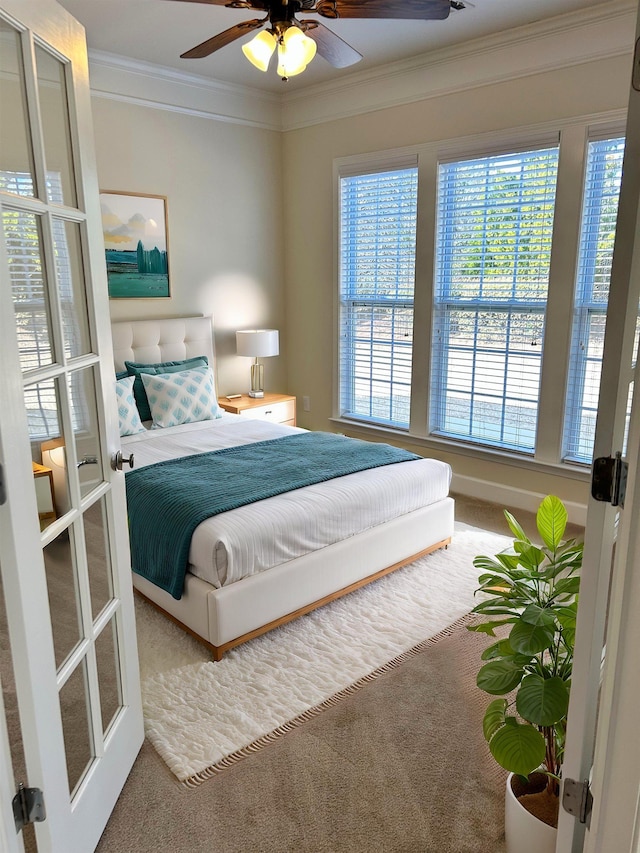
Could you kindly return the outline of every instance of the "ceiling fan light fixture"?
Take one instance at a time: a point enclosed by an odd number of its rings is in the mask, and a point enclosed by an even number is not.
[[[298,74],[305,70],[310,61],[314,58],[317,49],[316,42],[304,34],[298,26],[290,25],[278,41],[278,64],[277,73],[284,79]]]
[[[261,71],[266,72],[271,58],[275,50],[277,43],[276,37],[269,30],[262,30],[249,42],[242,46],[243,53],[252,64]]]

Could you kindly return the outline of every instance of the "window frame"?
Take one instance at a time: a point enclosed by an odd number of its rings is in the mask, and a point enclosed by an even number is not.
[[[389,297],[384,295],[355,293],[351,284],[351,278],[345,271],[343,199],[343,183],[348,180],[404,172],[412,172],[415,189],[416,212],[414,213],[415,231],[414,241],[417,240],[417,195],[418,178],[417,157],[406,156],[398,159],[389,159],[354,169],[345,169],[337,173],[336,189],[337,195],[337,230],[336,243],[338,274],[337,279],[338,344],[337,349],[337,407],[341,417],[368,424],[376,424],[404,432],[409,429],[410,413],[406,421],[394,420],[394,397],[389,395],[389,417],[376,417],[373,413],[373,393],[369,398],[369,416],[357,411],[355,387],[358,381],[357,372],[358,359],[355,352],[353,316],[359,307],[371,311],[370,323],[374,323],[376,310],[385,311],[391,310],[390,325],[395,326],[395,311],[411,312],[411,342],[406,346],[413,353],[413,327],[415,283],[415,244],[412,264],[414,272],[411,299],[406,296]],[[412,374],[412,359],[409,359],[409,383],[389,381],[391,387],[409,386],[409,414],[411,409]],[[393,337],[390,342],[391,354],[389,373],[393,376],[393,351],[396,347],[403,349],[403,342]],[[370,372],[368,380],[370,386],[376,385],[374,375],[376,363],[372,352],[370,356]],[[373,351],[376,336],[373,332],[368,340]]]
[[[550,275],[550,263],[559,157],[559,142],[555,139],[552,144],[520,147],[507,146],[503,151],[492,151],[487,155],[452,158],[438,164],[438,207],[436,225],[436,279],[432,304],[433,335],[439,342],[432,347],[433,354],[432,381],[430,391],[430,411],[429,434],[454,441],[498,448],[505,451],[535,455],[536,436],[534,429],[531,447],[505,439],[508,402],[517,403],[515,396],[506,392],[509,381],[509,362],[520,358],[524,365],[530,358],[523,348],[520,352],[510,346],[512,321],[521,315],[541,317],[541,332],[535,357],[538,375],[537,388],[541,383],[546,306]],[[452,258],[451,242],[454,238],[455,224],[450,218],[458,180],[464,180],[448,168],[454,167],[462,173],[467,163],[482,177],[483,169],[487,176],[485,181],[476,184],[479,192],[490,186],[491,161],[506,160],[500,166],[499,175],[508,175],[513,169],[508,166],[510,161],[522,168],[522,163],[533,162],[542,155],[546,157],[547,167],[555,168],[553,186],[546,184],[542,197],[545,207],[547,195],[553,203],[546,228],[551,230],[548,242],[549,263],[547,267],[544,297],[519,298],[516,293],[520,279],[517,270],[520,253],[517,246],[513,252],[513,271],[504,277],[511,292],[509,296],[484,296],[481,291],[498,286],[485,267],[486,244],[482,243],[482,265],[478,277],[478,294],[454,297],[451,292],[454,279],[454,262]],[[458,349],[449,345],[450,317],[454,312],[474,317],[473,347],[469,350],[474,367],[469,379],[469,426],[467,435],[446,428],[445,422],[448,416],[448,354]],[[501,410],[498,441],[473,429],[474,411],[483,398],[493,398]],[[478,316],[489,314],[497,318],[503,315],[507,329],[505,347],[491,347],[478,342]],[[479,355],[488,358],[492,348],[495,358],[504,358],[503,379],[483,395],[475,389],[483,381],[474,368]],[[515,228],[519,230],[527,202],[518,200]],[[517,186],[519,194],[526,185],[521,181]],[[492,234],[485,229],[482,233],[482,239]],[[523,396],[519,403],[527,404]],[[448,221],[442,221],[443,212]],[[538,408],[536,404],[536,421],[538,417]],[[508,208],[516,205],[510,202]]]
[[[601,204],[605,194],[594,195],[587,185],[590,166],[589,152],[600,143],[606,145],[623,142],[620,163],[621,171],[624,148],[624,131],[616,133],[590,134],[586,144],[584,168],[584,182],[580,221],[580,236],[576,261],[571,348],[567,368],[567,387],[563,420],[562,460],[574,464],[587,466],[591,464],[593,452],[593,442],[588,455],[579,453],[578,424],[587,407],[584,403],[584,389],[587,382],[586,376],[590,363],[598,362],[598,386],[600,381],[602,357],[594,358],[580,346],[579,341],[591,340],[590,327],[593,320],[599,317],[603,320],[602,336],[608,309],[609,286],[608,282],[606,299],[594,299],[598,247],[587,250],[586,257],[583,253],[586,242],[597,243],[601,236],[599,228],[601,207],[599,211],[598,225],[585,231],[585,219],[593,213],[594,202]],[[593,406],[594,432],[599,395],[598,390]],[[608,274],[610,279],[613,244],[612,240]],[[584,271],[583,264],[587,264],[593,269]]]
[[[333,160],[334,258],[334,324],[332,413],[329,419],[334,428],[365,439],[388,441],[400,440],[404,446],[451,461],[467,459],[462,468],[498,464],[544,476],[548,475],[585,483],[589,477],[588,467],[561,459],[563,416],[566,384],[554,380],[559,365],[568,364],[573,298],[573,288],[565,286],[568,279],[574,282],[586,141],[593,135],[623,135],[626,122],[626,108],[599,113],[578,115],[520,127],[489,131],[458,138],[443,138],[394,149],[338,157]],[[436,203],[435,180],[438,164],[452,160],[557,143],[561,142],[546,328],[543,355],[538,426],[535,454],[529,455],[430,434],[430,401],[427,391],[431,383],[431,300],[433,295]],[[408,432],[377,423],[354,419],[340,414],[339,391],[339,270],[338,261],[339,175],[376,169],[405,157],[418,162],[418,228],[416,252],[416,288],[414,304],[414,356],[411,404],[411,424]],[[467,487],[475,489],[472,476]],[[491,470],[475,467],[479,477],[482,470]]]

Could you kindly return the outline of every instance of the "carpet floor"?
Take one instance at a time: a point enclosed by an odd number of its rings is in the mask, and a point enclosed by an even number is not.
[[[482,719],[488,698],[474,684],[482,650],[491,640],[460,625],[381,674],[309,720],[195,788],[178,783],[147,738],[99,844],[96,853],[142,853],[148,851],[184,853],[396,853],[503,853],[504,773],[491,758],[482,735]],[[207,656],[194,640],[185,636],[173,664],[185,665],[193,654]],[[141,647],[141,671],[148,674],[154,656],[149,645]],[[167,630],[164,619],[157,629]]]
[[[185,634],[142,600],[137,604],[137,627],[140,644],[143,705],[146,735],[178,779],[193,786],[290,731],[392,665],[398,665],[403,655],[419,644],[429,644],[473,606],[478,573],[472,563],[476,554],[493,554],[510,544],[507,538],[473,528],[458,529],[450,546],[431,554],[351,594],[227,653],[219,664],[211,661],[206,650],[185,641]]]
[[[181,853],[373,853],[502,853],[505,773],[491,759],[483,739],[481,723],[487,698],[474,686],[479,657],[489,638],[459,628],[364,686],[318,716],[196,788],[188,789],[178,783],[146,742],[98,847],[98,853],[136,853],[153,850]],[[119,821],[119,809],[124,808],[130,816],[136,800],[140,801],[139,820]]]

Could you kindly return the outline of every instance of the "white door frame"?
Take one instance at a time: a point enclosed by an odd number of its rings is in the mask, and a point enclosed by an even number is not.
[[[86,44],[83,27],[54,0],[0,0],[2,14],[21,32],[34,153],[36,182],[44,196],[45,159],[44,131],[40,121],[38,84],[32,71],[38,46],[60,63],[69,100],[70,132],[78,198],[75,206],[54,205],[48,198],[2,197],[7,209],[26,210],[30,215],[79,223],[91,345],[77,355],[67,355],[62,344],[61,321],[55,307],[60,297],[54,295],[51,326],[56,362],[23,379],[16,335],[13,295],[4,274],[8,268],[3,233],[0,229],[0,268],[4,277],[0,289],[0,345],[4,362],[0,375],[0,457],[9,498],[0,509],[1,566],[27,775],[24,787],[39,787],[44,793],[47,820],[34,826],[39,853],[88,853],[95,848],[144,738],[143,730],[133,595],[130,571],[124,475],[111,470],[111,458],[120,448],[108,300],[93,133]],[[96,388],[94,407],[101,476],[97,486],[83,496],[79,487],[75,438],[67,404],[61,409],[71,503],[69,510],[40,534],[23,386],[49,371],[66,393],[65,377],[90,371]],[[42,547],[72,525],[78,542],[84,543],[83,512],[100,501],[107,519],[103,529],[109,533],[105,549],[113,567],[111,596],[99,614],[92,614],[88,562],[81,544],[76,551],[78,614],[82,616],[81,637],[57,672]],[[91,702],[87,764],[70,797],[59,696],[68,676],[84,669],[86,695]],[[115,626],[114,667],[119,670],[121,691],[107,733],[103,732],[95,644]],[[53,249],[43,228],[44,283],[54,280]],[[0,766],[1,784],[7,785],[12,769]],[[6,807],[0,807],[0,825],[6,834]],[[2,735],[0,731],[0,759],[4,764]]]
[[[24,853],[22,834],[16,833],[12,808],[12,802],[15,795],[15,789],[14,776],[12,770],[12,760],[6,724],[5,711],[3,702],[2,685],[0,680],[0,850],[4,853]]]
[[[626,853],[632,850],[640,775],[640,740],[635,723],[629,730],[628,713],[636,720],[640,691],[638,674],[640,642],[635,614],[640,612],[639,576],[640,552],[639,526],[640,494],[638,466],[640,450],[640,401],[636,392],[628,440],[629,477],[624,511],[619,514],[619,528],[616,535],[616,508],[590,499],[585,534],[585,548],[563,777],[582,782],[590,778],[594,804],[590,831],[561,808],[556,848],[557,852]],[[640,289],[640,93],[632,88],[630,92],[623,171],[610,290],[594,457],[612,456],[623,447],[629,384],[633,379],[632,358]],[[635,369],[635,389],[640,383],[640,373]],[[636,36],[640,39],[640,4]],[[602,663],[606,629],[606,655]],[[615,542],[615,562],[611,568]]]
[[[640,695],[640,534],[640,362],[636,361],[634,402],[629,431],[629,472],[624,510],[617,539],[608,620],[605,663],[603,675],[591,786],[594,802],[590,829],[586,834],[584,849],[586,853],[608,850],[625,852],[637,849],[639,825],[638,809],[640,793],[640,734],[638,726]],[[635,169],[638,195],[636,210],[633,259],[631,273],[632,291],[637,295],[640,285],[640,169]],[[640,161],[640,92],[634,92],[635,108],[629,123],[632,149]],[[640,16],[637,35],[640,39]]]

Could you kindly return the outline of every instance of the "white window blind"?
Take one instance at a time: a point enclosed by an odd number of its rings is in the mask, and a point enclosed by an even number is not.
[[[340,178],[340,223],[339,240],[340,262],[340,410],[342,415],[408,428],[410,412],[417,199],[417,168],[405,168],[389,171]]]
[[[431,428],[433,434],[529,453],[534,451],[556,187],[558,147],[543,148],[441,164],[439,168],[434,303],[434,345],[432,357]]]
[[[50,310],[43,272],[42,244],[43,238],[39,217],[34,214],[7,207],[3,212],[2,220],[10,274],[21,367],[24,373],[53,363],[52,338],[49,319]],[[34,441],[60,436],[56,387],[53,379],[26,386],[24,392],[30,435]],[[68,245],[64,220],[57,218],[51,218],[57,281],[67,342],[74,340],[76,326],[73,308],[73,289]],[[0,171],[0,190],[20,196],[34,197],[33,177],[28,173]],[[76,378],[71,384],[73,429],[79,430],[87,422],[86,403]],[[46,175],[47,195],[52,203],[63,205],[63,193],[60,173],[50,172]]]
[[[588,148],[574,307],[574,315],[564,423],[564,460],[589,464],[592,460],[602,361],[606,317],[624,149],[624,138],[590,141]]]

